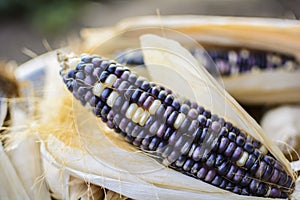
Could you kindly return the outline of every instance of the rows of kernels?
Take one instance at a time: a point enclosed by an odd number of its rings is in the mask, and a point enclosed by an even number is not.
[[[88,102],[93,109],[95,115],[99,117],[118,133],[124,136],[125,140],[144,150],[150,150],[160,157],[161,162],[181,172],[236,193],[261,196],[284,197],[289,193],[288,189],[292,188],[292,178],[285,173],[281,166],[272,156],[264,146],[229,123],[192,102],[188,101],[182,101],[174,97],[170,91],[147,81],[141,78],[111,61],[105,60],[99,63],[99,58],[85,59],[77,67],[77,71],[69,72],[64,81],[72,93],[84,105]],[[286,190],[273,186],[274,184],[287,188]],[[93,59],[97,60],[97,65],[93,64]],[[89,83],[84,84],[87,79]],[[93,69],[90,63],[94,65]]]
[[[214,62],[221,75],[229,75],[248,72],[254,70],[270,70],[279,68],[287,70],[296,70],[300,68],[300,64],[295,57],[283,54],[273,52],[269,52],[250,50],[243,49],[241,50],[208,50],[208,54],[204,54],[202,49],[194,49],[190,51],[196,58],[207,59],[207,55],[208,55],[210,59]],[[127,54],[125,53],[118,57],[118,61],[124,64],[139,65],[143,65],[144,63],[142,51],[137,51],[133,53],[131,52]],[[209,60],[204,60],[203,63],[207,63],[211,61]],[[211,70],[207,67],[209,72]]]

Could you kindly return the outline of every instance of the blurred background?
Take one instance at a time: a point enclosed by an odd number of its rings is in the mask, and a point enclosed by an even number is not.
[[[0,0],[0,59],[8,61],[13,60],[20,64],[30,59],[30,57],[24,53],[24,49],[28,49],[38,55],[47,52],[47,45],[45,41],[54,49],[66,45],[70,38],[79,38],[80,29],[87,27],[97,27],[113,25],[123,18],[132,16],[151,15],[156,15],[157,9],[159,9],[161,15],[177,14],[190,14],[209,15],[232,16],[270,17],[274,18],[295,19],[300,19],[300,0],[249,0],[245,1],[237,0],[187,0],[183,1],[179,0],[138,0],[99,0],[99,1],[75,0]]]

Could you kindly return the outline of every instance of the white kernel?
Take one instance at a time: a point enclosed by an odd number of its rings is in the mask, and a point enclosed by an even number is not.
[[[102,83],[98,83],[94,85],[96,86],[93,87],[93,94],[96,96],[100,97],[101,94],[105,87]]]
[[[154,100],[149,109],[149,113],[152,115],[154,115],[161,104],[160,100]]]
[[[144,126],[150,115],[151,114],[147,111],[144,111],[141,115],[141,117],[139,123],[141,126]]]
[[[177,129],[180,127],[185,118],[185,115],[183,113],[179,113],[179,114],[176,119],[174,123],[174,128]]]
[[[245,151],[244,151],[240,159],[236,162],[238,166],[242,167],[242,165],[243,167],[246,162],[248,158],[249,154]]]
[[[119,95],[117,92],[113,91],[112,91],[107,100],[107,104],[108,106],[113,107],[115,101]]]
[[[266,155],[268,152],[267,148],[263,145],[261,145],[261,148],[260,146],[259,150],[263,155]]]
[[[131,104],[130,104],[129,108],[128,108],[126,113],[125,116],[129,119],[130,119],[134,116],[133,115],[135,112],[138,106],[137,104],[133,103]]]
[[[111,87],[113,85],[117,78],[117,76],[113,74],[111,74],[106,78],[105,83],[105,84],[107,87]]]
[[[138,123],[140,120],[142,116],[144,110],[140,107],[138,107],[133,116],[132,119],[133,122]]]

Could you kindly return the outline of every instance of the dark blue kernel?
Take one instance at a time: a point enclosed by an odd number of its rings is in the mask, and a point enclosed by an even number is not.
[[[159,86],[155,86],[155,87],[150,88],[149,93],[150,93],[155,97],[157,97],[159,93],[161,90]]]
[[[108,97],[112,91],[113,90],[109,88],[105,88],[102,92],[100,98],[102,101],[106,101]]]
[[[257,149],[254,149],[253,154],[254,155],[258,158],[256,159],[261,159],[263,157],[261,152]]]
[[[223,155],[219,154],[217,154],[216,159],[215,166],[217,166],[217,167],[221,165],[225,159]]]
[[[271,178],[273,171],[273,167],[269,165],[267,165],[265,172],[264,171],[262,178],[264,179],[262,180],[267,180],[267,181]]]
[[[228,139],[232,141],[235,141],[236,139],[236,134],[232,132],[229,132],[228,135]]]
[[[167,145],[167,142],[166,141],[162,141],[158,144],[157,151],[157,152],[162,153],[165,149]]]
[[[271,156],[266,156],[268,155],[264,156],[263,155],[263,160],[269,165],[273,166],[275,163],[274,157],[273,159]]]
[[[166,105],[162,104],[165,109],[165,110],[162,117],[164,118],[162,119],[164,123],[165,123],[167,119],[171,114],[172,112],[173,114],[174,108],[171,106],[167,106],[166,108]]]
[[[280,174],[280,178],[277,184],[282,186],[286,184],[288,179],[288,175],[284,172],[281,172]]]
[[[237,145],[242,146],[245,144],[245,138],[239,135],[238,137],[237,135],[236,141]]]
[[[230,142],[227,148],[225,149],[224,154],[226,156],[231,157],[236,148],[236,144],[234,142]]]
[[[236,127],[232,126],[231,131],[232,132],[237,133],[235,134],[240,135],[240,130]]]
[[[149,95],[145,92],[142,92],[137,102],[138,105],[141,106],[143,105],[148,96]]]
[[[236,172],[238,168],[236,165],[230,165],[230,167],[227,173],[225,174],[226,176],[229,180],[232,179]]]
[[[255,179],[253,179],[250,184],[249,187],[250,191],[255,194],[257,190],[259,185],[259,181]]]
[[[173,125],[179,113],[177,111],[173,111],[175,112],[172,112],[170,116],[169,116],[167,120],[167,124],[170,126],[174,126]]]
[[[199,114],[203,114],[204,110],[205,109],[201,106],[199,106],[195,109],[197,110]]]
[[[246,172],[245,176],[244,174],[240,182],[241,187],[242,186],[246,186],[249,185],[252,179],[251,178],[248,172],[247,174]]]
[[[95,96],[92,96],[90,100],[89,101],[89,102],[91,106],[91,107],[95,107],[98,103],[100,101],[99,97]]]
[[[226,127],[222,127],[219,133],[219,137],[223,136],[227,136],[228,133],[228,129]]]
[[[140,95],[141,97],[142,91],[138,89],[136,89],[135,91],[134,89],[133,95],[132,93],[131,100],[132,102],[137,103],[138,102]]]
[[[206,163],[207,166],[209,167],[213,167],[215,165],[216,159],[216,154],[212,154],[214,153],[210,154],[210,155],[207,160]]]
[[[160,91],[158,95],[158,99],[161,99],[159,100],[164,101],[166,99],[167,95],[166,91],[162,90],[163,91]]]
[[[250,167],[249,172],[252,174],[256,173],[256,172],[258,169],[260,165],[260,160],[256,160],[254,164]]]
[[[230,122],[225,122],[224,126],[229,130],[227,131],[231,131],[232,125]]]
[[[198,117],[199,125],[203,127],[205,126],[207,118],[203,115],[199,115]]]
[[[246,142],[244,146],[244,148],[248,153],[252,153],[254,150],[254,148],[252,144],[248,142]]]
[[[221,176],[218,175],[217,174],[211,183],[212,185],[219,186],[221,183],[223,179]]]
[[[252,154],[251,153],[248,157],[247,161],[246,161],[244,166],[247,170],[248,169],[251,167],[252,167],[252,165],[256,162],[257,158],[258,157],[256,157]]]
[[[261,147],[261,143],[259,141],[255,140],[254,139],[252,143],[255,148],[260,148]]]
[[[79,62],[81,63],[78,63],[76,67],[76,71],[78,71],[82,70],[84,66],[82,66],[86,63],[83,62]]]
[[[179,110],[180,106],[180,101],[178,99],[174,99],[172,103],[172,106],[176,109],[174,110]]]
[[[231,166],[230,162],[227,160],[225,161],[223,161],[221,165],[217,168],[220,175],[224,176],[229,170]]]
[[[222,137],[220,141],[219,146],[218,152],[221,153],[223,153],[227,147],[229,143],[229,139],[224,137]]]
[[[153,138],[150,143],[149,145],[149,149],[153,151],[155,151],[156,150],[158,145],[160,142],[160,141],[157,137],[153,137]]]
[[[206,110],[201,114],[203,115],[207,118],[210,118],[211,116],[211,112],[207,110]]]
[[[205,127],[211,127],[212,123],[212,120],[211,119],[207,119],[206,122]]]
[[[206,128],[204,128],[201,134],[199,141],[199,143],[202,143],[208,134],[208,129]]]
[[[75,70],[72,70],[72,69],[68,71],[68,76],[67,74],[68,78],[70,78],[74,79],[75,77]]]
[[[257,192],[256,192],[258,196],[263,196],[267,193],[268,189],[268,186],[266,184],[262,183],[260,183],[257,189]]]
[[[125,70],[123,69],[125,68],[120,67],[117,67],[115,70],[114,74],[115,74],[119,79]]]
[[[192,140],[196,143],[198,143],[200,139],[203,129],[200,127],[199,126],[193,134],[192,136],[194,139]]]
[[[106,79],[110,74],[109,72],[105,71],[103,71],[100,76],[99,79],[100,82],[104,83]]]
[[[150,83],[148,81],[144,81],[142,85],[141,84],[140,89],[145,90],[143,91],[147,91],[150,87]]]
[[[246,134],[238,129],[236,128],[234,129],[237,131],[237,135],[242,136],[240,137],[246,138]]]
[[[106,118],[108,114],[111,109],[109,106],[105,105],[104,105],[101,111],[101,116]]]
[[[195,162],[191,159],[187,159],[184,164],[183,166],[183,170],[187,172],[189,172],[191,169],[194,163]]]
[[[115,63],[111,63],[113,64],[110,64],[106,70],[107,71],[111,74],[114,74],[117,67]]]
[[[174,100],[174,96],[172,94],[168,94],[164,100],[164,102],[168,105],[172,105],[172,104]]]

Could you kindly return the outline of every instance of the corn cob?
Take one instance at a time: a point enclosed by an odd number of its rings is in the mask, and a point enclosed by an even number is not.
[[[191,53],[197,58],[198,57],[204,64],[208,71],[211,71],[209,64],[204,63],[209,62],[207,57],[208,55],[214,62],[218,70],[222,76],[229,76],[235,74],[239,74],[249,72],[252,70],[272,70],[277,69],[294,70],[300,68],[300,64],[295,57],[289,55],[272,52],[258,51],[246,49],[236,50],[229,50],[231,51],[216,49],[212,49],[207,51],[207,55],[203,51],[203,49],[190,49]],[[119,63],[133,65],[143,65],[144,63],[143,56],[141,51],[130,51],[127,53],[121,52],[117,53],[117,60]]]
[[[85,106],[92,109],[94,114],[105,122],[107,126],[124,137],[126,141],[146,152],[154,155],[162,164],[187,175],[226,190],[239,194],[265,197],[286,198],[293,192],[295,185],[293,179],[263,144],[221,117],[214,114],[196,103],[178,98],[172,91],[147,80],[114,61],[96,56],[84,55],[80,57],[68,57],[58,54],[58,59],[62,67],[60,74],[69,91]]]

